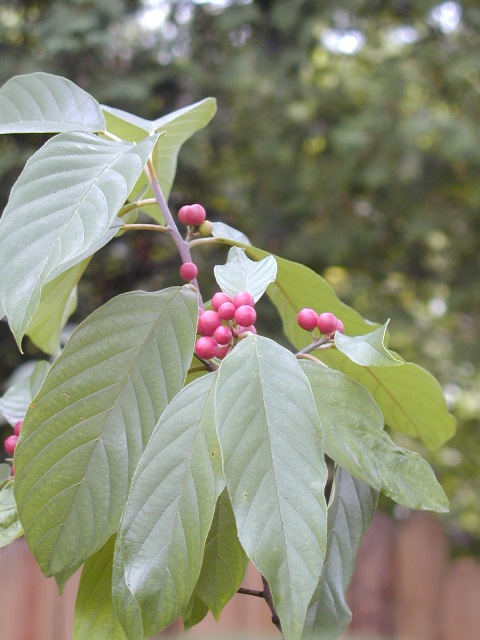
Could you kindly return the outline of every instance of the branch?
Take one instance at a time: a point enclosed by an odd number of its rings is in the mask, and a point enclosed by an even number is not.
[[[272,615],[272,622],[277,628],[283,636],[280,619],[279,618],[274,605],[272,596],[269,585],[265,577],[263,575],[262,580],[264,588],[264,597],[271,611]]]

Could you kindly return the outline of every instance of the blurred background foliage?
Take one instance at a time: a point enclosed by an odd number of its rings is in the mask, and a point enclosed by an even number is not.
[[[307,264],[327,278],[343,300],[378,323],[392,317],[390,347],[435,373],[459,422],[457,435],[438,452],[426,452],[410,441],[434,466],[452,501],[451,531],[461,547],[480,548],[480,266],[478,245],[480,234],[480,7],[477,1],[381,0],[217,0],[213,2],[186,0],[33,0],[5,3],[0,8],[0,83],[17,74],[41,70],[69,77],[101,101],[151,119],[209,95],[217,97],[219,110],[212,124],[189,141],[180,154],[177,179],[171,199],[173,209],[187,202],[203,202],[212,220],[221,220],[246,231],[254,244]],[[178,258],[158,234],[128,234],[112,242],[93,262],[80,286],[80,304],[73,319],[77,321],[113,295],[132,288],[156,288],[177,282]],[[24,163],[45,138],[18,135],[0,138],[1,207]],[[1,377],[4,381],[21,361],[5,323],[0,323]],[[25,344],[26,359],[40,356],[31,344]],[[279,332],[278,323],[271,312],[272,332]],[[214,258],[197,254],[201,266]]]

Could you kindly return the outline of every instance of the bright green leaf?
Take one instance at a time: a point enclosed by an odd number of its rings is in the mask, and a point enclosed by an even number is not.
[[[33,366],[29,374],[18,382],[11,386],[0,400],[0,410],[8,422],[13,426],[19,420],[23,419],[32,400],[39,390],[45,378],[50,367],[50,363],[46,361],[38,361]]]
[[[105,545],[90,558],[86,562],[82,571],[75,608],[73,632],[73,640],[127,640],[120,623],[115,617],[112,599],[112,573],[115,536],[112,536]]]
[[[351,613],[345,598],[345,593],[353,574],[357,554],[363,535],[369,526],[376,509],[378,493],[362,482],[354,478],[345,470],[338,468],[335,474],[331,500],[328,510],[328,534],[327,555],[321,578],[309,606],[306,617],[302,640],[336,640],[349,623],[351,618]]]
[[[90,255],[113,237],[116,231],[110,228],[140,174],[155,143],[155,138],[147,139],[137,145],[105,141],[90,133],[65,133],[55,136],[30,158],[11,192],[9,201],[0,221],[0,298],[14,335],[19,344],[32,319],[40,301],[41,289],[46,283]]]
[[[136,470],[118,536],[114,569],[114,602],[117,614],[128,637],[137,638],[141,627],[145,635],[152,636],[175,620],[188,605],[200,572],[205,542],[213,519],[217,498],[224,486],[219,447],[215,427],[214,392],[216,373],[210,373],[184,387],[162,414]],[[138,616],[140,611],[141,625]]]
[[[275,281],[277,270],[277,265],[274,257],[270,255],[261,260],[257,261],[252,260],[247,257],[244,250],[238,247],[232,247],[229,251],[227,261],[225,265],[218,265],[214,267],[214,273],[216,281],[223,291],[229,295],[232,296],[241,291],[249,291],[253,296],[256,302],[263,295],[269,284]]]
[[[23,535],[23,530],[19,518],[13,491],[13,479],[2,486],[0,490],[0,547],[4,547]]]
[[[188,605],[182,614],[182,618],[185,631],[187,631],[205,618],[209,610],[207,605],[194,593]]]
[[[286,640],[300,639],[307,607],[319,580],[326,547],[326,508],[324,492],[327,474],[317,412],[310,386],[295,357],[290,352],[271,340],[260,336],[250,336],[241,341],[220,365],[216,397],[217,424],[227,487],[235,515],[240,541],[248,556],[269,583]]]
[[[370,391],[383,414],[386,423],[390,429],[407,435],[421,438],[426,446],[433,449],[441,445],[452,436],[455,430],[455,419],[448,411],[443,391],[435,378],[428,371],[413,363],[405,363],[400,367],[365,367],[357,365],[343,354],[333,349],[318,350],[314,353],[329,366],[342,371],[359,382]]]
[[[212,223],[213,225],[212,236],[216,238],[221,238],[226,240],[230,240],[246,245],[251,245],[251,243],[247,236],[242,232],[227,224],[222,222],[217,221]]]
[[[106,118],[108,131],[123,139],[136,142],[154,133],[164,133],[156,145],[153,154],[153,162],[164,196],[168,199],[176,171],[178,153],[184,142],[210,122],[216,111],[216,101],[212,98],[207,98],[201,101],[175,111],[153,121],[146,120],[124,111],[106,106],[102,106]],[[145,197],[152,197],[153,193],[147,188],[148,184],[146,178],[142,176],[133,191],[134,199],[143,192]],[[158,210],[147,211],[163,224],[163,218]]]
[[[212,524],[207,538],[201,571],[194,593],[198,595],[212,613],[217,620],[226,603],[234,596],[243,581],[248,561],[247,557],[238,539],[235,518],[227,491],[225,489],[218,499]]]
[[[15,493],[27,540],[42,571],[48,576],[76,567],[101,547],[117,528],[127,496],[130,480],[158,419],[167,405],[182,387],[192,356],[198,305],[197,296],[187,287],[174,287],[158,292],[130,292],[116,297],[90,315],[72,334],[64,349],[53,365],[41,389],[27,413],[15,454]]]
[[[397,446],[383,430],[383,416],[369,392],[357,382],[342,373],[310,361],[303,360],[300,364],[310,383],[318,411],[323,433],[326,453],[336,462],[355,476],[399,503],[414,509],[427,509],[442,512],[448,511],[448,501],[442,488],[436,480],[432,469],[418,454]]]
[[[16,76],[7,81],[0,90],[0,133],[52,133],[72,131],[99,132],[105,130],[105,120],[98,102],[88,93],[66,78],[41,72]]]
[[[398,366],[403,364],[403,361],[398,359],[386,348],[384,343],[388,322],[371,333],[364,335],[351,337],[343,334],[337,331],[334,336],[335,346],[350,359],[357,364],[364,366]]]
[[[26,335],[41,349],[46,353],[55,355],[59,352],[61,332],[67,321],[76,308],[77,298],[77,284],[89,263],[90,259],[85,260],[67,270],[48,283],[42,288],[40,301],[33,318],[26,331]]]

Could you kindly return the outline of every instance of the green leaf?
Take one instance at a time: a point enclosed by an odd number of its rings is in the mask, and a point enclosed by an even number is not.
[[[235,594],[241,585],[247,568],[248,559],[238,539],[234,513],[226,490],[224,490],[218,499],[212,524],[207,538],[201,571],[194,593],[207,605],[217,621],[225,605]]]
[[[55,136],[30,158],[11,192],[9,201],[0,221],[0,298],[14,335],[19,344],[38,307],[42,288],[46,283],[93,253],[111,239],[116,231],[110,228],[140,174],[155,143],[155,138],[150,138],[137,145],[105,141],[90,133],[65,133]]]
[[[215,373],[210,373],[183,388],[162,414],[136,470],[118,536],[114,569],[114,602],[117,614],[128,638],[137,638],[141,629],[144,635],[150,637],[174,621],[188,605],[200,572],[205,543],[212,521],[218,496],[224,488],[219,446],[215,429],[214,396]]]
[[[112,599],[112,573],[115,536],[112,536],[105,545],[90,558],[86,562],[83,569],[77,595],[74,618],[73,635],[73,640],[127,640],[120,624],[115,616]]]
[[[345,470],[338,468],[335,474],[331,500],[328,510],[328,534],[327,555],[321,578],[309,606],[306,617],[302,640],[335,640],[351,621],[351,613],[345,598],[345,593],[353,574],[357,554],[363,535],[369,526],[376,509],[378,493],[362,482],[354,478]]]
[[[212,236],[216,238],[222,238],[220,239],[231,240],[248,246],[252,244],[251,243],[247,236],[244,233],[225,223],[216,221],[212,223],[213,225]]]
[[[371,393],[382,412],[386,423],[390,429],[410,436],[419,437],[428,447],[433,449],[441,445],[455,433],[455,419],[448,411],[443,391],[435,378],[428,371],[413,363],[404,363],[402,367],[365,367],[357,365],[343,354],[333,349],[315,351],[315,355],[329,366],[339,370],[358,381]]]
[[[1,485],[2,487],[5,482],[10,480],[12,476],[11,472],[11,468],[9,464],[7,463],[0,463],[0,487]]]
[[[209,610],[207,605],[198,597],[194,594],[182,615],[185,633],[187,631],[200,622],[205,618]]]
[[[40,301],[33,318],[26,331],[26,335],[31,339],[34,344],[45,352],[54,355],[58,354],[61,344],[61,332],[70,316],[76,308],[77,300],[77,284],[91,260],[86,259],[58,276],[43,287],[41,293]]]
[[[165,408],[182,387],[192,355],[196,326],[198,303],[196,294],[186,287],[173,287],[159,292],[130,292],[116,297],[94,312],[74,331],[62,352],[53,365],[41,389],[27,413],[15,454],[15,492],[28,543],[45,575],[49,576],[75,568],[101,547],[116,530],[126,501],[130,480],[157,421]]]
[[[98,102],[88,93],[66,78],[41,72],[17,76],[7,81],[0,90],[0,133],[52,133],[72,131],[99,132],[105,130],[105,120]]]
[[[152,121],[143,119],[124,111],[103,105],[108,131],[123,139],[134,142],[138,142],[147,136],[160,132],[165,132],[156,144],[153,155],[153,162],[164,196],[168,199],[176,171],[178,153],[186,140],[209,123],[215,114],[216,110],[216,101],[212,98],[207,98],[199,102],[185,107]],[[145,177],[141,177],[136,186],[133,193],[135,199],[138,194],[144,192],[146,197],[153,197],[152,192]],[[162,224],[163,219],[157,208],[147,212]]]
[[[235,515],[240,541],[250,559],[269,583],[286,640],[300,639],[307,608],[319,579],[326,548],[326,508],[324,492],[327,474],[316,408],[308,382],[293,354],[271,340],[260,336],[249,336],[241,341],[222,363],[219,370],[216,397],[217,426],[227,487]]]
[[[355,476],[399,503],[414,509],[427,509],[442,512],[448,511],[448,501],[431,468],[418,454],[397,446],[383,430],[383,416],[369,392],[357,382],[341,373],[310,361],[302,361],[301,366],[310,383],[318,411],[323,433],[326,453],[336,462]]]
[[[4,547],[23,535],[23,530],[19,518],[13,491],[13,478],[1,487],[0,492],[0,547]]]
[[[389,320],[385,324],[369,334],[351,337],[343,334],[337,331],[334,337],[335,347],[350,359],[357,364],[364,366],[398,366],[403,364],[402,360],[396,358],[384,345],[385,335]]]
[[[269,284],[275,281],[277,270],[277,265],[274,257],[270,255],[261,260],[257,261],[250,260],[246,255],[244,249],[236,247],[232,247],[229,251],[227,261],[225,265],[218,265],[214,267],[214,273],[216,281],[223,291],[229,295],[232,296],[241,291],[249,291],[253,296],[256,302],[263,295]]]
[[[19,420],[23,420],[27,411],[29,405],[43,383],[51,364],[46,361],[39,361],[34,364],[32,369],[28,376],[11,386],[0,400],[0,410],[8,422],[13,426]]]

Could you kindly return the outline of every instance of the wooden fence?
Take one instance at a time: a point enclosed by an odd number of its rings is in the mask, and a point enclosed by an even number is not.
[[[413,513],[404,521],[399,523],[380,513],[375,518],[362,543],[355,574],[349,592],[349,601],[353,614],[353,620],[344,638],[403,640],[478,640],[480,636],[480,562],[470,557],[451,560],[448,538],[440,523],[431,514]],[[0,550],[1,595],[0,600],[0,640],[70,640],[78,574],[69,581],[62,597],[58,596],[54,580],[43,578],[23,540]],[[278,634],[270,621],[269,611],[262,599],[238,594],[226,607],[218,624],[210,616],[187,634],[185,640],[204,640],[222,637],[246,640],[253,637],[278,638]],[[252,566],[248,568],[244,586],[261,589],[260,578]],[[169,637],[182,636],[182,627],[178,621],[168,631]]]

